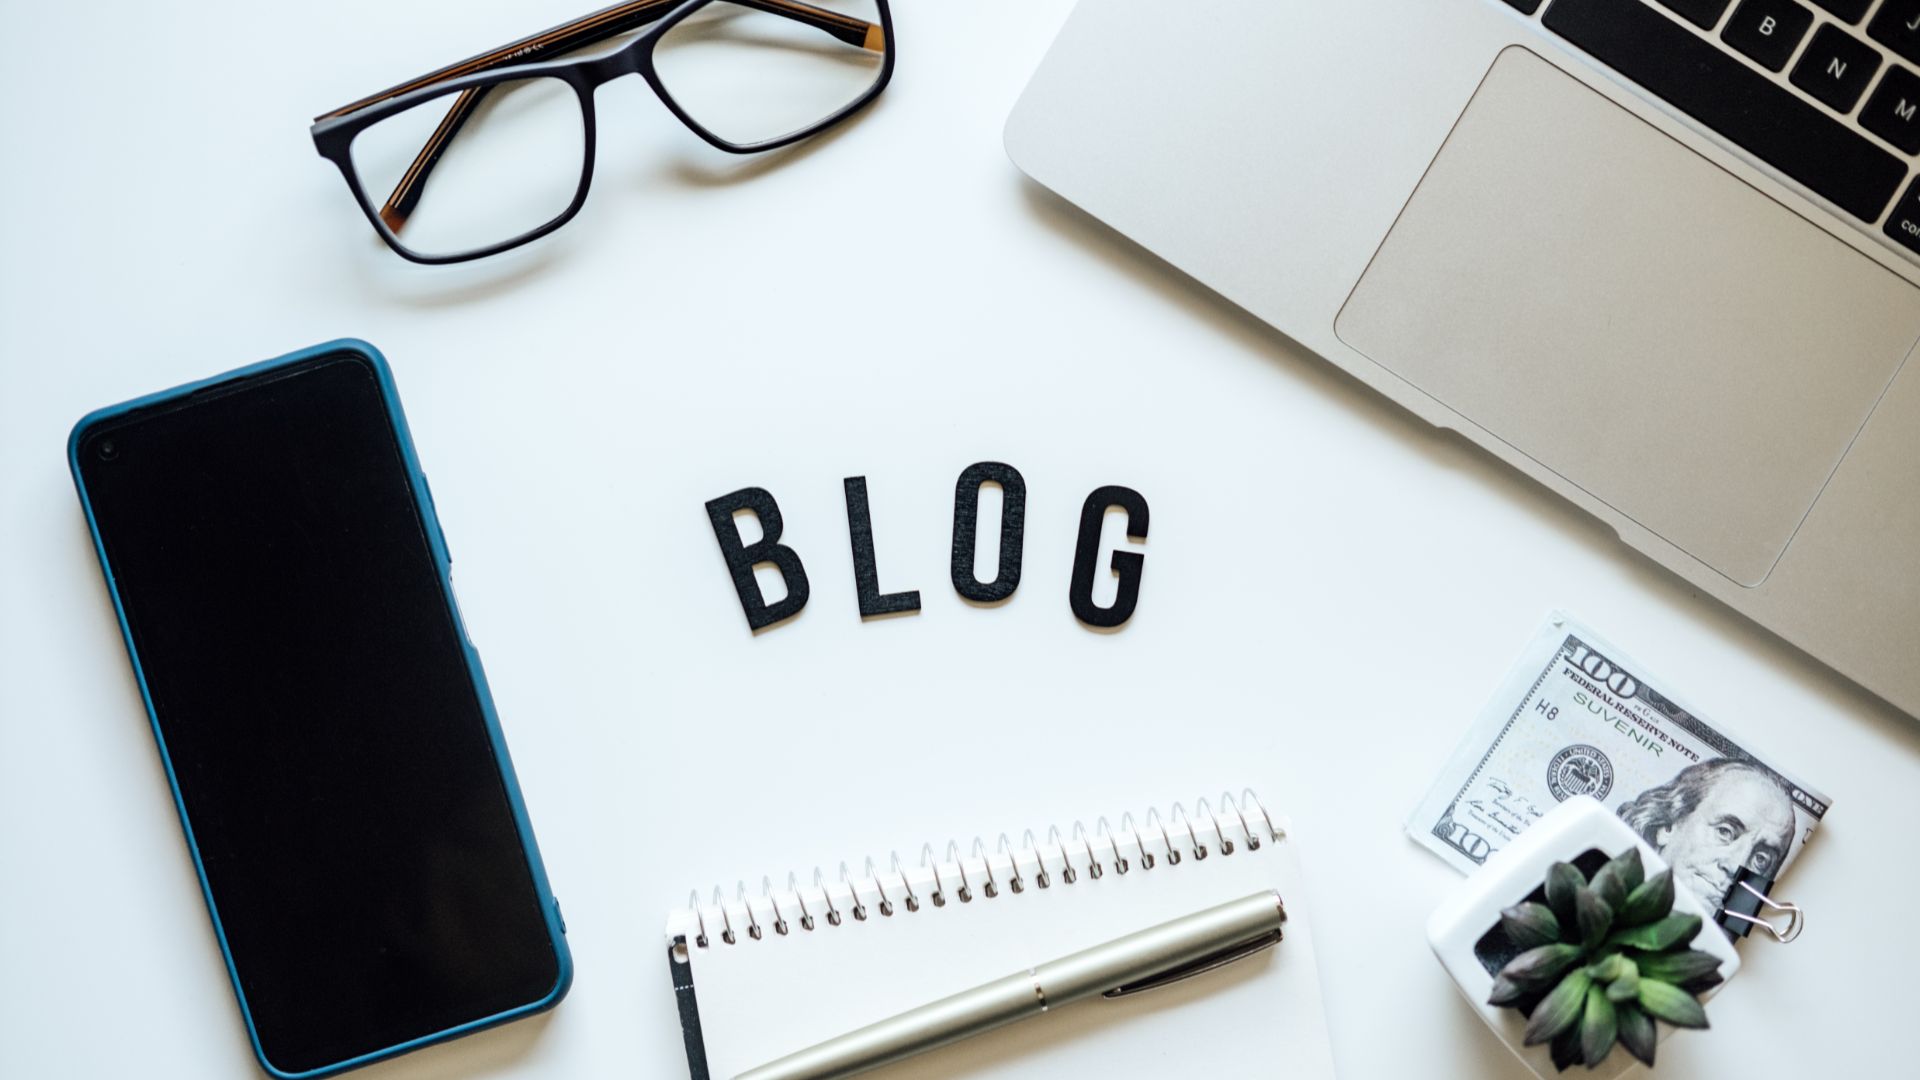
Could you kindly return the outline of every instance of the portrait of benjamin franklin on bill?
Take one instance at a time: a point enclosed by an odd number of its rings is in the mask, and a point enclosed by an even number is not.
[[[1617,814],[1671,864],[1675,882],[1686,887],[1709,909],[1720,910],[1739,872],[1746,867],[1769,876],[1777,873],[1790,848],[1797,821],[1791,795],[1769,771],[1744,760],[1725,758],[1691,765],[1665,784],[1647,790],[1620,805]]]

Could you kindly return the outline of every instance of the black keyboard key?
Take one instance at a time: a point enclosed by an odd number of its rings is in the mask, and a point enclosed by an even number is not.
[[[1920,0],[1886,0],[1867,27],[1869,35],[1910,61],[1920,63]]]
[[[1896,65],[1891,66],[1862,111],[1860,119],[1862,125],[1908,154],[1920,153],[1920,77]]]
[[[1920,252],[1920,178],[1916,178],[1893,208],[1884,227],[1885,234],[1913,251]]]
[[[1817,32],[1794,68],[1791,79],[1794,84],[1840,113],[1849,113],[1870,84],[1882,61],[1878,51],[1834,25],[1825,25]]]
[[[1651,92],[1853,215],[1869,222],[1877,219],[1907,175],[1903,161],[1702,38],[1636,0],[1556,0],[1546,8],[1543,25]]]
[[[1704,29],[1710,30],[1715,26],[1731,0],[1658,0],[1661,4]]]
[[[1734,48],[1770,70],[1781,71],[1810,27],[1813,19],[1812,13],[1792,0],[1743,0],[1722,32],[1722,38]]]
[[[1872,0],[1814,0],[1814,2],[1837,17],[1851,23],[1857,23],[1871,4]]]
[[[1534,13],[1541,4],[1542,0],[1504,0],[1511,6],[1523,13],[1530,15]]]

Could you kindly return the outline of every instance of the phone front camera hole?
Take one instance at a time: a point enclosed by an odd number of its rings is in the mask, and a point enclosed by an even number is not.
[[[120,449],[113,439],[109,438],[100,440],[97,444],[97,456],[102,461],[114,461],[119,455]]]

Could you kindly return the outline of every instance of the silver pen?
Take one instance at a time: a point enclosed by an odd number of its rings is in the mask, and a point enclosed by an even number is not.
[[[949,997],[868,1026],[740,1074],[735,1080],[836,1080],[876,1068],[1097,995],[1120,997],[1209,971],[1280,942],[1286,914],[1282,900],[1276,891],[1265,891],[1156,926]]]

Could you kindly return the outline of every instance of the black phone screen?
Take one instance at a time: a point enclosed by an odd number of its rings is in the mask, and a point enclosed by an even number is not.
[[[264,1057],[287,1073],[329,1066],[545,999],[563,971],[493,743],[375,369],[351,351],[263,372],[91,425],[77,447],[79,467],[214,906]]]

